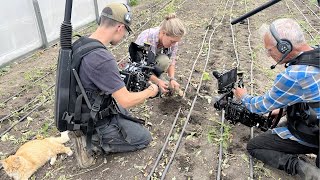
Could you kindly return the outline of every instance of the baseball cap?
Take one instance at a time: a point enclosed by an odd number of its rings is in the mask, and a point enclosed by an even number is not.
[[[132,19],[132,16],[130,8],[128,5],[120,3],[110,3],[104,8],[101,14],[101,16],[103,16],[107,17],[116,21],[124,24],[129,33],[133,32],[131,28],[130,27]]]

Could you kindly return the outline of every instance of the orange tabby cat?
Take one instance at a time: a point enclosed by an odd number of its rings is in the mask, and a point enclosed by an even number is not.
[[[16,180],[28,180],[37,169],[44,165],[49,159],[52,166],[56,160],[57,154],[66,153],[69,157],[73,153],[69,147],[66,147],[62,144],[69,141],[68,132],[62,132],[60,137],[51,137],[40,140],[33,140],[26,143],[19,148],[15,155],[12,155],[2,161],[1,161],[4,169],[8,175]]]

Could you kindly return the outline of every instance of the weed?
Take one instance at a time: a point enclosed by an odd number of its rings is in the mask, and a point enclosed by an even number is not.
[[[272,176],[271,170],[268,169],[264,167],[264,163],[263,163],[259,161],[257,162],[256,162],[254,166],[254,170],[257,174],[261,174],[265,176],[266,177],[274,179],[276,178]]]
[[[8,133],[4,134],[1,138],[2,143],[3,142],[10,141],[14,141],[17,139],[12,135],[11,135]]]
[[[40,130],[40,134],[44,136],[44,137],[48,136],[49,124],[48,122],[47,122],[43,124]]]
[[[231,136],[232,138],[231,131],[231,126],[228,124],[221,124],[223,123],[216,121],[218,120],[213,120],[213,121],[218,123],[221,126],[215,126],[211,128],[208,132],[207,136],[208,142],[216,144],[219,144],[222,140],[223,144],[223,146],[226,150],[228,146],[228,145],[231,141]],[[220,135],[220,128],[222,127],[224,128],[224,132],[223,133],[221,137]]]
[[[138,5],[138,0],[129,0],[129,4],[130,6],[134,6]]]
[[[169,13],[174,13],[176,10],[176,6],[173,4],[175,4],[175,0],[172,0],[160,13],[163,18],[165,15],[171,14]]]
[[[32,131],[28,131],[24,133],[23,133],[21,137],[17,139],[12,140],[14,144],[23,144],[31,139],[31,137],[35,136],[36,134],[37,133]]]
[[[2,76],[9,72],[10,68],[10,66],[6,66],[0,69],[0,76]]]
[[[207,82],[212,80],[211,75],[210,77],[209,73],[204,71],[202,75],[203,79],[202,79],[204,82],[204,86],[207,86]]]
[[[28,72],[25,72],[24,75],[24,79],[30,81],[34,81],[42,76],[43,76],[44,73],[45,72],[39,69],[34,69]]]

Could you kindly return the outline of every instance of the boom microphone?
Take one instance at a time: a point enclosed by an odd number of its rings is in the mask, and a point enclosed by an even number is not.
[[[264,4],[253,10],[247,13],[236,19],[231,22],[232,25],[236,24],[241,21],[242,21],[247,18],[267,8],[281,1],[282,0],[273,0],[269,2]]]
[[[281,59],[274,65],[271,66],[270,69],[274,69],[278,64],[284,60],[291,51],[287,51],[286,53],[282,55]]]

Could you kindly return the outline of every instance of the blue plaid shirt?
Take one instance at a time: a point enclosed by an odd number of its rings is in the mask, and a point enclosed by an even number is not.
[[[272,88],[262,96],[256,96],[254,97],[247,94],[242,98],[242,102],[251,112],[259,114],[264,114],[276,109],[280,108],[284,108],[291,105],[301,102],[320,102],[320,69],[316,67],[304,65],[293,65],[288,67],[285,71],[277,75]],[[283,139],[290,139],[298,142],[298,143],[312,147],[319,147],[305,142],[293,136],[290,132],[287,127],[279,127],[273,129],[272,133],[276,134]],[[320,119],[320,108],[314,109],[317,114],[317,118]]]

